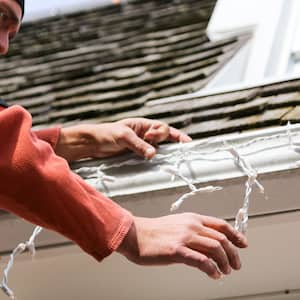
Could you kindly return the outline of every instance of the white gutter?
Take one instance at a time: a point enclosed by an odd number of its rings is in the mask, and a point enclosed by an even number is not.
[[[246,133],[229,135],[209,139],[204,141],[200,140],[184,145],[172,144],[174,145],[161,146],[158,152],[159,157],[166,155],[176,156],[181,151],[187,151],[186,154],[189,155],[189,150],[197,151],[203,153],[209,153],[219,148],[224,148],[223,141],[225,140],[239,149],[240,154],[246,157],[252,166],[257,170],[259,174],[266,174],[294,169],[298,169],[297,161],[300,161],[300,154],[290,147],[286,126],[268,129],[258,130]],[[119,197],[147,192],[186,186],[185,182],[177,178],[173,181],[168,173],[159,168],[170,164],[154,159],[151,163],[142,159],[138,160],[132,155],[128,155],[108,160],[91,162],[85,165],[96,167],[101,165],[105,167],[105,174],[116,178],[115,182],[108,181],[101,184],[97,183],[97,179],[87,179],[88,183],[106,193],[110,197]],[[192,179],[194,183],[204,185],[218,181],[223,182],[228,179],[243,177],[245,176],[235,165],[230,154],[225,151],[221,151],[207,155],[203,155],[200,160],[195,153],[194,158],[186,157],[192,160],[188,163],[182,163],[181,168],[183,175]],[[300,125],[292,125],[293,142],[300,142]],[[257,141],[246,147],[240,147],[253,140]],[[83,163],[73,166],[77,169],[81,167]],[[112,164],[117,165],[122,165],[115,168],[111,168]]]

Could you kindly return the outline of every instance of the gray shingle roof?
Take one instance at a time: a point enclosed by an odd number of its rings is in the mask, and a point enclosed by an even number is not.
[[[239,91],[231,92],[204,97],[192,98],[168,104],[160,104],[160,119],[165,121],[178,128],[180,128],[195,138],[201,138],[216,135],[243,131],[245,130],[262,128],[262,127],[283,125],[290,121],[293,123],[300,121],[300,79],[285,81],[287,82],[276,83],[260,86]],[[173,114],[168,113],[163,115],[167,108]],[[146,113],[138,114],[151,117]],[[124,113],[122,117],[128,117]]]
[[[245,37],[232,38],[212,43],[206,35],[205,30],[216,0],[148,0],[146,1],[131,1],[123,5],[114,5],[85,12],[52,18],[33,23],[24,24],[22,31],[12,46],[8,56],[0,60],[0,95],[11,104],[17,103],[29,109],[33,117],[34,124],[70,123],[79,120],[86,120],[100,122],[128,113],[129,115],[166,116],[160,108],[147,106],[147,102],[154,99],[189,93],[201,89],[224,63],[228,61],[245,41]]]

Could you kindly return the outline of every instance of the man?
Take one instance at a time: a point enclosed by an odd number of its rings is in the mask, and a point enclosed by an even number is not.
[[[232,269],[240,269],[241,265],[237,249],[247,247],[247,239],[224,221],[216,218],[192,214],[174,215],[151,219],[135,217],[112,201],[93,189],[69,169],[67,162],[89,157],[107,157],[130,150],[146,158],[154,157],[156,151],[153,145],[163,141],[186,142],[192,141],[187,135],[161,122],[140,118],[123,120],[114,123],[95,125],[81,125],[62,129],[58,127],[34,132],[30,129],[32,125],[30,114],[20,106],[5,107],[3,102],[0,114],[0,133],[2,142],[0,146],[0,207],[32,222],[65,235],[76,243],[86,252],[100,261],[114,251],[117,251],[135,263],[146,265],[158,265],[176,263],[182,263],[198,268],[212,278],[217,279],[223,274],[229,274]],[[18,32],[24,12],[24,0],[0,0],[0,54],[7,54],[9,42]]]

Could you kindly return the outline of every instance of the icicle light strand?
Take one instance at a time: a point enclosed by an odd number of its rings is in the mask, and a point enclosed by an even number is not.
[[[31,236],[28,241],[24,243],[20,243],[13,251],[11,255],[7,265],[4,271],[4,273],[2,281],[0,285],[1,290],[12,300],[16,300],[15,294],[14,294],[13,290],[8,287],[8,277],[9,273],[13,266],[15,258],[26,250],[28,250],[31,256],[34,257],[35,255],[35,245],[34,243],[36,238],[40,233],[43,229],[41,227],[37,226],[34,230]]]
[[[228,146],[227,150],[233,157],[236,165],[249,177],[245,185],[246,188],[243,202],[243,206],[238,212],[236,216],[235,223],[235,229],[245,234],[247,229],[248,223],[248,217],[249,217],[248,213],[250,202],[250,196],[252,192],[254,184],[258,187],[261,193],[265,193],[264,187],[258,182],[257,178],[258,174],[252,167],[248,161],[240,155],[236,148],[232,146],[225,142],[225,146]]]
[[[115,168],[120,168],[124,166],[134,166],[142,164],[146,164],[159,165],[164,164],[168,166],[160,166],[161,170],[168,173],[172,176],[171,181],[177,177],[184,181],[191,190],[183,195],[176,201],[172,204],[171,211],[177,210],[183,203],[187,199],[197,194],[218,191],[223,187],[215,186],[209,186],[197,188],[190,179],[183,175],[180,169],[181,164],[199,160],[217,162],[232,159],[237,166],[248,178],[245,184],[245,192],[243,206],[237,213],[235,223],[235,228],[241,232],[245,233],[247,228],[248,218],[248,212],[250,201],[250,196],[254,186],[257,186],[261,193],[264,193],[264,188],[261,183],[257,180],[257,172],[244,157],[256,154],[269,150],[288,146],[295,152],[300,153],[300,143],[293,142],[293,136],[299,136],[299,133],[292,133],[292,125],[287,122],[286,132],[269,136],[256,138],[244,143],[234,146],[228,144],[228,142],[224,141],[224,146],[210,151],[203,152],[199,151],[203,146],[221,141],[215,138],[211,138],[195,145],[185,144],[181,144],[179,149],[167,154],[158,154],[150,161],[138,159],[131,159],[115,164],[103,164],[98,167],[86,167],[75,170],[77,174],[88,179],[97,179],[96,183],[101,183],[105,187],[105,182],[115,182],[117,178],[106,175],[104,171]],[[28,242],[19,244],[12,253],[4,273],[3,279],[0,287],[3,291],[10,299],[15,300],[15,296],[13,292],[8,286],[8,274],[12,267],[16,256],[28,249],[31,255],[35,256],[35,250],[34,241],[38,234],[42,231],[42,227],[36,227]],[[287,142],[276,145],[266,147],[253,151],[249,151],[242,156],[239,152],[240,149],[245,149],[254,144],[261,142],[283,138],[288,137]],[[225,156],[220,158],[208,157],[221,152],[229,152],[232,157]],[[300,167],[300,161],[297,161],[295,165]]]
[[[166,172],[173,176],[176,176],[186,182],[191,191],[181,196],[178,200],[173,203],[170,210],[173,212],[180,208],[184,201],[189,198],[197,194],[204,193],[209,193],[220,190],[223,188],[218,186],[217,187],[211,186],[204,187],[202,188],[198,188],[193,184],[191,180],[184,176],[179,169],[179,168],[168,166],[163,166],[162,165],[161,170]]]
[[[245,232],[247,225],[250,196],[255,185],[264,195],[264,188],[261,183],[257,180],[257,172],[246,159],[247,156],[257,154],[269,150],[288,146],[297,153],[300,153],[300,144],[293,141],[293,136],[299,136],[299,133],[292,133],[292,127],[290,123],[286,124],[285,133],[281,133],[263,137],[259,137],[238,145],[233,146],[229,145],[227,141],[223,141],[223,146],[210,151],[203,152],[199,151],[203,146],[221,141],[216,139],[209,139],[203,142],[196,144],[180,144],[180,147],[169,153],[164,154],[158,153],[152,160],[132,159],[126,160],[122,162],[113,164],[103,164],[96,168],[88,168],[90,173],[86,178],[99,178],[97,172],[101,171],[101,180],[108,179],[113,180],[105,177],[104,171],[115,168],[120,168],[126,166],[132,166],[144,164],[152,166],[160,166],[161,170],[171,174],[172,181],[177,177],[184,181],[191,191],[183,195],[171,206],[171,211],[177,210],[183,203],[187,199],[199,193],[210,192],[221,190],[223,188],[210,186],[198,189],[192,182],[192,181],[182,174],[180,168],[183,163],[187,164],[190,162],[201,160],[202,161],[216,162],[228,160],[234,160],[235,165],[249,178],[245,184],[245,188],[244,205],[239,211],[236,217],[235,227],[240,231]],[[243,157],[238,151],[242,149],[247,149],[252,145],[261,142],[285,138],[288,137],[287,141],[279,144],[253,150],[243,151]],[[229,152],[231,156],[225,155],[221,157],[208,157],[222,152]],[[76,172],[80,173],[86,168],[81,168]],[[300,165],[300,161],[296,161],[296,166]]]

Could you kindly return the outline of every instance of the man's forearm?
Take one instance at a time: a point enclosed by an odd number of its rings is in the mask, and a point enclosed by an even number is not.
[[[62,128],[60,132],[59,138],[56,146],[54,150],[56,154],[64,158],[69,162],[70,162],[85,158],[90,158],[94,156],[95,148],[95,139],[93,133],[93,125],[79,125],[66,128]]]
[[[0,187],[0,207],[17,215],[31,222],[60,233],[77,243],[83,250],[99,260],[108,255],[119,246],[130,227],[132,222],[131,214],[103,195],[96,191],[70,170],[65,160],[57,156],[49,144],[37,138],[35,134],[31,132],[31,119],[29,114],[22,108],[18,106],[13,106],[0,112],[0,132],[5,143],[0,144],[0,176],[2,180]]]

